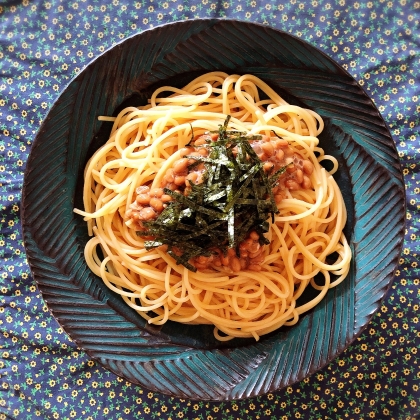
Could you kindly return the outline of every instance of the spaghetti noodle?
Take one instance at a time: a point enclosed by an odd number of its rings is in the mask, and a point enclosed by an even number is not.
[[[346,210],[341,193],[332,175],[338,168],[336,158],[324,154],[317,137],[323,129],[323,120],[315,112],[289,104],[260,79],[251,75],[230,75],[220,72],[212,72],[197,78],[182,89],[166,86],[156,90],[146,106],[125,108],[115,117],[100,117],[113,123],[110,139],[91,157],[86,166],[83,197],[85,210],[73,210],[85,218],[91,238],[85,248],[85,258],[89,267],[112,290],[120,295],[126,303],[152,324],[160,325],[170,320],[183,323],[213,324],[216,339],[228,340],[234,337],[252,337],[256,339],[281,327],[294,325],[302,314],[317,305],[329,290],[345,279],[350,267],[351,251],[342,230],[346,222]],[[227,124],[231,134],[223,144],[237,167],[243,168],[244,173],[260,173],[262,180],[274,179],[264,196],[243,174],[234,182],[239,182],[236,196],[245,190],[244,184],[250,185],[244,198],[237,199],[244,209],[253,202],[260,211],[275,202],[275,208],[263,222],[245,225],[246,216],[228,223],[230,232],[218,247],[187,254],[192,239],[201,234],[197,226],[208,226],[210,222],[205,220],[194,227],[183,225],[189,232],[184,246],[168,246],[169,239],[161,236],[160,243],[147,227],[161,219],[166,223],[174,219],[162,217],[181,200],[187,202],[195,190],[209,181],[209,163],[223,161],[229,167],[229,159],[215,158],[213,152],[224,136]],[[318,296],[299,307],[296,302],[308,286],[318,290]],[[250,227],[237,243],[232,241],[238,225]],[[220,191],[206,200],[218,203],[229,196],[229,192]],[[323,160],[333,161],[333,169],[329,172],[319,163]],[[253,155],[258,169],[246,169]],[[191,210],[183,206],[177,214],[191,215]],[[323,285],[318,285],[313,278],[324,276]],[[231,214],[233,205],[227,204],[226,214]],[[213,225],[220,227],[226,218]],[[211,220],[213,214],[204,208]],[[183,255],[192,256],[186,261]]]

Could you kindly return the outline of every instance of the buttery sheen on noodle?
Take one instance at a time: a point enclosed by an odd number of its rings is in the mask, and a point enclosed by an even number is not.
[[[90,159],[85,169],[84,198],[84,211],[75,209],[87,222],[91,238],[84,249],[87,265],[111,289],[121,295],[124,301],[152,324],[163,324],[168,320],[192,324],[213,324],[216,339],[228,340],[234,337],[252,337],[256,339],[281,327],[295,325],[300,315],[318,304],[329,290],[345,279],[350,267],[351,251],[342,230],[346,222],[346,210],[341,193],[332,175],[338,168],[336,159],[323,153],[317,137],[323,129],[323,120],[315,112],[288,104],[260,79],[252,75],[230,75],[220,72],[212,72],[199,77],[181,89],[167,86],[157,89],[146,106],[125,108],[117,117],[100,117],[113,123],[110,139]],[[146,238],[138,234],[148,220],[154,220],[181,192],[187,196],[189,186],[199,185],[206,172],[185,155],[185,146],[191,144],[191,139],[200,139],[204,147],[191,150],[206,157],[217,132],[225,122],[230,115],[229,129],[262,139],[252,145],[268,175],[276,163],[285,165],[274,190],[277,209],[273,218],[268,218],[264,246],[258,245],[258,235],[253,231],[248,238],[251,248],[227,254],[219,250],[211,250],[211,257],[198,256],[190,262],[195,271],[176,261],[165,246],[145,247]],[[320,291],[314,299],[298,307],[296,302],[309,285]],[[333,170],[329,172],[319,163],[326,159],[333,161]],[[315,284],[314,277],[320,273],[325,279],[322,286]],[[327,256],[336,255],[335,263],[327,263]],[[103,259],[98,257],[97,246],[102,249]]]

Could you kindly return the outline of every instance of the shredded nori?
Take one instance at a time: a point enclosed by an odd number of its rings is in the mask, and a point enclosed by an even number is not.
[[[216,247],[226,254],[228,248],[234,248],[239,256],[239,245],[253,229],[259,234],[261,245],[269,242],[264,236],[269,227],[268,218],[278,213],[272,190],[286,167],[281,168],[272,174],[266,174],[263,168],[263,163],[252,148],[250,141],[262,139],[260,135],[247,136],[245,132],[227,130],[230,116],[226,117],[224,124],[219,127],[217,140],[207,143],[209,153],[207,157],[193,156],[185,156],[196,160],[197,164],[204,163],[205,169],[203,183],[196,185],[190,182],[190,190],[187,196],[165,188],[164,192],[174,198],[157,218],[143,223],[145,230],[136,232],[139,236],[154,238],[145,242],[146,249],[152,249],[159,246],[166,245],[169,253],[177,262],[193,272],[197,269],[188,261],[197,256],[210,256]],[[235,157],[233,150],[234,146],[238,150]],[[187,146],[194,144],[192,139]]]

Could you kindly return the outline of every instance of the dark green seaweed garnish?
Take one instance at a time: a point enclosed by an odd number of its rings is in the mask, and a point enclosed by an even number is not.
[[[190,141],[184,146],[188,147],[191,146],[192,142],[193,144],[194,138],[194,131],[191,123],[190,122],[191,132],[191,136]]]
[[[227,130],[230,116],[228,116],[217,132],[218,139],[207,144],[209,151],[208,157],[194,156],[185,156],[197,160],[197,164],[204,163],[205,169],[203,183],[196,185],[190,182],[188,196],[166,189],[164,193],[172,196],[173,200],[155,220],[143,222],[144,231],[137,231],[138,236],[153,238],[145,241],[145,249],[152,249],[159,246],[166,245],[169,253],[177,262],[192,271],[197,271],[188,261],[198,256],[210,256],[216,248],[226,253],[228,248],[234,248],[239,255],[239,245],[253,229],[260,235],[260,245],[268,243],[264,235],[269,228],[268,217],[274,218],[274,214],[278,213],[272,190],[286,166],[267,176],[263,168],[263,163],[252,148],[250,141],[262,139],[260,135],[247,136],[245,132]],[[236,148],[236,157],[233,149]],[[193,145],[191,140],[188,145]]]

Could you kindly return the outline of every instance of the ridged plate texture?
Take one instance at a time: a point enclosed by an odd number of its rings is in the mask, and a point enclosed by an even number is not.
[[[28,161],[24,184],[22,220],[28,259],[40,290],[52,313],[72,339],[93,358],[110,370],[132,382],[152,390],[179,397],[206,400],[223,400],[243,398],[277,390],[301,379],[321,368],[345,349],[363,329],[379,306],[392,280],[402,245],[405,208],[403,183],[398,159],[392,138],[375,106],[353,78],[338,65],[314,47],[288,34],[260,25],[224,20],[195,20],[162,26],[130,38],[105,53],[84,69],[67,87],[52,108],[39,131]],[[351,271],[347,279],[329,292],[324,300],[293,327],[280,330],[256,342],[236,340],[223,345],[214,341],[211,328],[194,326],[186,327],[170,322],[159,330],[146,326],[144,320],[103,285],[102,281],[92,274],[84,262],[83,249],[88,239],[85,222],[71,210],[81,204],[82,173],[86,161],[97,147],[106,141],[111,125],[97,120],[98,115],[114,115],[124,104],[141,105],[158,85],[171,84],[180,87],[199,74],[215,70],[238,74],[251,73],[263,79],[289,101],[315,110],[326,120],[326,127],[320,139],[325,150],[338,158],[340,165],[336,178],[344,195],[349,217],[346,232],[354,253]]]

